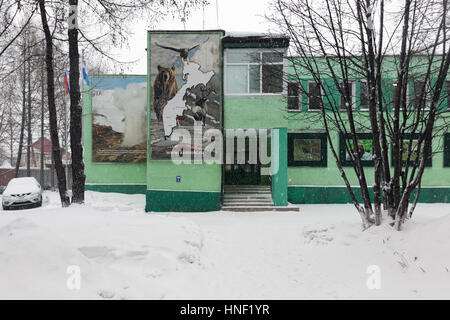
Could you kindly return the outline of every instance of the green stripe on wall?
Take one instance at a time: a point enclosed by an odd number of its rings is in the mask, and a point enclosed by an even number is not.
[[[134,194],[145,194],[146,192],[147,186],[145,185],[112,185],[114,184],[108,185],[101,185],[97,184],[93,185],[92,184],[88,184],[85,186],[85,190],[90,191],[94,191],[112,193]]]
[[[146,212],[199,212],[216,211],[220,210],[221,194],[220,192],[207,192],[185,191],[179,191],[147,190],[146,195]]]
[[[307,186],[290,186],[288,189],[288,202],[295,204],[343,204],[352,202],[350,197],[345,187]],[[422,187],[419,200],[420,203],[450,203],[450,187]],[[362,201],[361,193],[359,188],[352,188],[359,201]],[[369,190],[371,198],[373,199],[373,192],[371,188]],[[415,191],[411,197],[411,201],[413,201],[415,196]]]

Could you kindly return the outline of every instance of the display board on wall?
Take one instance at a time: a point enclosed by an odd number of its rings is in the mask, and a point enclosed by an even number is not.
[[[150,142],[152,159],[170,159],[172,150],[179,142],[173,135],[177,129],[187,129],[194,138],[194,127],[201,128],[203,133],[209,129],[220,129],[222,101],[221,94],[221,42],[222,32],[165,32],[155,31],[149,33],[150,55],[149,59],[150,67]],[[182,148],[193,153],[202,152],[206,145],[204,141],[198,142],[192,141]]]
[[[92,162],[111,162],[134,163],[146,162],[147,144],[147,112],[146,108],[147,102],[147,76],[109,76],[105,77],[93,77],[92,82]]]

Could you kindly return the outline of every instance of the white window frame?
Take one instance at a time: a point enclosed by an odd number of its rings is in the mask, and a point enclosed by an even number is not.
[[[253,97],[251,96],[259,97],[263,96],[266,97],[270,96],[275,97],[279,97],[286,96],[287,88],[286,82],[282,80],[282,92],[278,93],[262,93],[262,83],[263,79],[262,74],[262,68],[260,68],[260,93],[250,93],[250,65],[262,65],[262,53],[271,53],[278,52],[283,54],[283,61],[274,63],[264,63],[264,65],[283,65],[283,74],[286,74],[287,70],[286,48],[280,48],[260,49],[256,48],[248,49],[240,49],[228,48],[224,50],[224,95],[228,97],[232,96],[239,97]],[[232,93],[228,92],[227,79],[228,74],[227,66],[247,66],[247,93]],[[260,53],[261,62],[256,62],[228,63],[228,56],[229,52],[247,54],[256,53]]]
[[[302,110],[302,85],[301,81],[288,81],[287,86],[291,83],[297,84],[298,86],[298,96],[297,94],[298,102],[297,109],[289,109],[288,100],[291,97],[296,97],[287,95],[289,94],[288,88],[286,88],[286,93],[287,103],[286,110],[289,112],[301,112]]]
[[[309,80],[307,81],[308,97],[308,112],[321,112],[321,109],[311,109],[310,106],[310,94],[309,90],[310,86],[310,83],[313,83],[317,85],[317,82],[314,80]],[[323,98],[324,97],[323,88],[321,84],[320,88],[321,92],[322,108],[324,103]]]
[[[348,81],[351,86],[351,102],[352,110],[356,110],[356,81],[354,80],[348,80]],[[341,111],[345,111],[348,109],[343,109],[342,107],[341,98],[342,100],[342,95],[340,91],[339,92],[339,110]],[[339,85],[344,84],[344,80],[340,80],[339,83]]]

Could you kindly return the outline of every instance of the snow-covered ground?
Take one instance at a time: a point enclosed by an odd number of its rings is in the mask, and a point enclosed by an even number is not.
[[[419,205],[412,220],[407,222],[402,232],[393,231],[387,224],[362,232],[357,214],[351,205],[301,205],[299,213],[181,213],[148,214],[144,212],[145,198],[141,195],[124,195],[87,192],[86,205],[60,209],[57,193],[45,192],[48,200],[42,208],[20,211],[0,212],[0,298],[51,299],[312,299],[381,299],[402,298],[413,299],[450,298],[450,204]],[[366,282],[376,283],[379,275],[380,289],[369,289]]]

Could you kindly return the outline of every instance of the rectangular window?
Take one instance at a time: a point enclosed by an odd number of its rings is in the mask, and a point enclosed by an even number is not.
[[[283,90],[283,80],[282,82],[283,74],[283,64],[262,64],[262,93],[281,93]]]
[[[410,167],[414,166],[414,160],[419,159],[418,156],[424,147],[424,141],[421,145],[420,150],[418,150],[418,140],[420,136],[419,134],[414,134],[412,141],[410,161]],[[409,150],[410,140],[411,135],[406,133],[403,137],[402,156],[401,154],[403,166],[406,162],[408,157]],[[432,167],[432,151],[431,146],[428,150],[429,157],[426,161],[425,167]],[[391,158],[392,164],[394,161],[393,154],[393,150],[391,150]],[[421,164],[417,161],[417,165]]]
[[[398,93],[399,94],[401,95],[401,88],[398,87],[398,85],[397,81],[394,81],[393,86],[393,91],[391,104],[394,111],[395,106],[395,102],[397,98]],[[409,99],[409,97],[411,89],[409,83],[408,84],[406,90],[406,105],[408,109],[410,97]],[[403,108],[403,104],[401,100],[400,102],[400,110],[404,109]]]
[[[288,166],[302,166],[325,167],[327,166],[327,135],[324,133],[288,133]]]
[[[373,153],[373,145],[372,147],[373,135],[370,133],[356,133],[357,141],[357,148],[353,148],[353,140],[351,134],[347,134],[345,137],[341,135],[340,138],[340,160],[343,166],[353,166],[352,160],[359,156],[364,166],[374,166]],[[347,147],[350,152],[353,156],[351,156],[347,150]]]
[[[360,110],[368,110],[369,108],[369,97],[368,86],[367,81],[361,80],[360,83]]]
[[[289,81],[287,90],[288,92],[287,99],[287,103],[288,111],[301,111],[301,107],[300,100],[301,102],[300,96],[301,92],[300,91],[300,84],[297,82],[290,82]]]
[[[278,52],[244,51],[227,50],[225,58],[225,69],[226,79],[225,86],[227,94],[281,94],[283,91],[283,52]]]
[[[255,65],[250,65],[249,68],[249,92],[252,93],[260,93],[260,70],[259,66]]]
[[[353,81],[348,80],[349,90],[349,94],[347,103],[345,97],[346,95],[345,82],[343,81],[340,82],[340,109],[343,110],[347,110],[347,105],[351,106],[354,110],[355,106],[355,82]]]
[[[314,81],[309,81],[308,84],[308,90],[309,106],[309,110],[313,110],[317,111],[321,110],[322,106],[322,100],[321,87]]]
[[[228,88],[229,91],[235,93],[246,93],[248,90],[247,85],[248,87],[248,81],[247,74],[248,76],[247,67],[238,65],[234,65],[232,66],[228,66],[227,71],[227,75],[226,79]]]
[[[431,89],[428,81],[426,84],[424,80],[415,80],[414,83],[414,106],[416,110],[420,107],[423,109],[428,109],[430,106],[430,91]],[[422,96],[423,93],[423,98]]]
[[[446,133],[444,136],[444,167],[450,167],[450,133]]]

